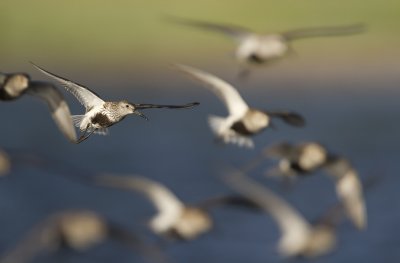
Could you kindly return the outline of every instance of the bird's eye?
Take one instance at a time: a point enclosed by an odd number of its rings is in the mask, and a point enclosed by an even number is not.
[[[129,105],[126,105],[126,108],[129,108]]]

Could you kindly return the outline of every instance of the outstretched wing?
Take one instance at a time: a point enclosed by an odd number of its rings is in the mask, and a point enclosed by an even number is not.
[[[154,206],[158,209],[160,213],[164,213],[168,214],[175,213],[178,211],[180,212],[184,205],[170,190],[161,184],[152,180],[143,177],[137,176],[128,176],[106,175],[96,176],[94,180],[99,184],[103,186],[116,188],[126,190],[131,190],[143,193],[150,199]]]
[[[227,108],[231,116],[242,117],[246,113],[249,107],[240,95],[238,91],[232,86],[228,83],[217,77],[213,75],[195,68],[183,65],[175,65],[178,69],[204,84],[208,88],[212,91],[223,101]]]
[[[77,139],[69,108],[61,92],[52,84],[48,82],[31,81],[29,85],[28,93],[34,96],[36,96],[44,100],[50,108],[52,116],[59,129],[64,135],[68,139],[73,142],[76,142]]]
[[[232,195],[223,195],[210,198],[209,198],[198,203],[197,204],[198,207],[202,209],[208,210],[215,207],[227,205],[231,205],[240,208],[249,209],[253,210],[258,211],[262,210],[260,206],[255,202],[254,201],[243,196],[230,194]]]
[[[235,40],[239,41],[246,37],[247,36],[252,33],[251,31],[242,27],[231,25],[221,24],[202,21],[183,18],[180,18],[172,16],[166,16],[167,21],[168,21],[179,24],[195,27],[206,30],[224,34],[225,35],[234,39]]]
[[[47,250],[47,251],[57,247],[60,244],[56,243],[59,241],[58,220],[53,217],[49,217],[32,228],[32,230],[25,236],[11,249],[3,256],[0,258],[0,262],[5,263],[23,263],[30,262],[38,254],[42,252]]]
[[[96,105],[104,103],[104,101],[95,93],[88,88],[82,85],[73,82],[69,80],[62,77],[56,75],[48,71],[47,71],[31,62],[33,66],[39,70],[41,72],[57,81],[62,85],[64,86],[66,90],[73,94],[82,105],[88,110]]]
[[[273,193],[273,192],[251,180],[245,176],[239,171],[235,171],[224,177],[224,178],[229,185],[237,191],[255,202],[267,212],[277,223],[282,233],[280,244],[281,252],[290,255],[296,252],[298,248],[301,248],[308,239],[312,231],[309,223],[291,206],[285,201]]]
[[[304,38],[317,37],[339,36],[346,35],[351,35],[361,33],[366,30],[366,26],[363,24],[352,24],[354,25],[336,26],[327,27],[305,28],[292,30],[281,33],[281,34],[286,40],[291,41]]]
[[[297,127],[301,127],[305,126],[305,119],[299,114],[294,112],[288,111],[267,111],[266,113],[272,117],[277,118],[279,118],[286,123],[292,126]]]

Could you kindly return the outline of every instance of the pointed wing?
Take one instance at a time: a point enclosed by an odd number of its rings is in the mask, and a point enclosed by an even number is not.
[[[249,209],[257,211],[261,211],[262,209],[256,202],[243,196],[237,195],[221,195],[223,196],[218,196],[210,198],[201,202],[197,204],[198,207],[205,210],[208,210],[215,207],[226,205],[231,205],[235,206],[239,208]]]
[[[276,221],[282,233],[281,243],[283,252],[292,250],[292,247],[301,247],[311,234],[311,226],[296,210],[285,201],[266,188],[259,185],[245,176],[239,171],[235,171],[224,177],[225,181],[233,188],[241,194],[257,203],[261,207]]]
[[[124,190],[131,190],[143,193],[150,199],[154,206],[158,209],[160,213],[176,213],[176,211],[180,211],[184,206],[182,202],[166,187],[159,183],[143,177],[137,176],[128,176],[106,175],[100,175],[102,176],[97,176],[94,180],[99,184],[103,186],[116,188]]]
[[[351,35],[360,33],[365,32],[366,28],[364,24],[352,24],[354,25],[337,26],[325,27],[307,28],[297,29],[285,32],[281,34],[286,40],[291,41],[304,38],[317,37],[337,36],[346,35]]]
[[[339,157],[331,158],[328,163],[325,167],[326,171],[333,177],[336,183],[336,190],[338,197],[342,203],[344,207],[346,214],[358,229],[363,229],[366,227],[367,223],[366,209],[363,194],[363,188],[361,182],[357,173],[352,167],[349,161],[343,158]]]
[[[52,116],[59,129],[64,135],[68,139],[72,142],[76,142],[77,138],[76,134],[72,120],[70,111],[68,106],[61,92],[52,84],[48,82],[31,81],[27,92],[31,95],[36,96],[44,100],[50,108]]]
[[[246,103],[242,98],[236,89],[228,83],[213,75],[197,69],[188,66],[182,65],[175,65],[178,69],[187,74],[196,80],[199,81],[212,91],[223,101],[226,106],[228,110],[230,115],[234,116],[241,117],[245,114],[248,109],[248,105]]]
[[[82,85],[73,82],[67,79],[63,78],[45,70],[42,68],[33,63],[31,64],[41,72],[57,81],[68,91],[75,96],[80,103],[88,110],[96,105],[104,103],[104,101],[95,93],[88,88]]]
[[[56,243],[59,242],[59,233],[57,228],[58,224],[58,220],[52,217],[49,217],[32,228],[32,230],[25,236],[10,250],[6,254],[0,258],[0,263],[25,263],[29,262],[38,254],[46,250],[50,250],[60,244]]]
[[[151,263],[152,262],[166,263],[170,262],[167,256],[161,248],[156,245],[149,244],[138,235],[128,230],[116,223],[112,222],[108,222],[108,233],[110,238],[120,243],[128,248],[133,250],[141,254],[145,259],[149,259]]]
[[[301,127],[305,126],[305,120],[300,114],[290,111],[267,111],[266,113],[272,117],[277,118],[279,118],[286,123],[292,126],[297,127]]]
[[[178,24],[194,27],[205,30],[212,31],[219,33],[221,33],[229,37],[239,41],[246,37],[247,36],[252,33],[251,31],[242,27],[231,25],[212,23],[203,21],[181,18],[180,18],[172,16],[167,16],[166,19],[171,22]]]

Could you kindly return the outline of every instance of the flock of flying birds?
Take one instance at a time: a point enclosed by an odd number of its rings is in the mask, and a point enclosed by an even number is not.
[[[141,193],[153,204],[157,212],[148,222],[149,229],[155,234],[166,240],[187,241],[192,240],[210,231],[214,223],[210,212],[211,208],[229,204],[251,211],[264,212],[275,220],[281,232],[281,236],[277,246],[283,257],[314,257],[326,254],[336,247],[336,226],[345,218],[349,219],[358,230],[366,229],[367,224],[366,209],[363,196],[363,185],[356,170],[345,157],[333,153],[318,142],[303,142],[296,144],[284,142],[272,146],[262,151],[261,158],[255,160],[243,169],[230,169],[223,177],[224,182],[238,194],[214,197],[197,204],[188,204],[181,200],[165,185],[141,176],[105,174],[82,177],[82,182],[91,185]],[[52,73],[32,63],[34,67],[70,92],[85,108],[85,113],[81,115],[71,115],[68,104],[53,82],[32,80],[27,73],[0,73],[0,100],[5,101],[17,100],[26,94],[38,97],[48,103],[53,119],[61,132],[69,141],[79,144],[94,134],[107,135],[109,127],[124,119],[128,115],[133,114],[148,119],[140,110],[156,108],[179,109],[187,109],[198,106],[198,101],[181,105],[165,105],[132,103],[125,100],[117,101],[106,101],[89,88]],[[163,262],[170,261],[159,247],[148,243],[117,223],[113,222],[90,210],[69,210],[50,215],[38,224],[13,248],[6,251],[0,259],[0,263],[12,263],[27,262],[40,252],[51,251],[66,247],[81,251],[93,246],[107,239],[111,239],[140,252],[150,262]],[[293,110],[276,111],[253,108],[246,103],[235,87],[210,73],[189,66],[177,64],[175,68],[211,90],[225,105],[229,113],[227,117],[210,116],[208,120],[211,129],[217,139],[224,143],[250,148],[254,147],[253,136],[274,125],[275,120],[279,119],[290,126],[301,127],[305,125],[305,119]],[[225,25],[167,16],[167,21],[175,23],[221,33],[233,39],[237,45],[235,56],[240,68],[240,77],[247,76],[251,67],[270,63],[293,52],[291,42],[302,38],[348,35],[364,32],[364,26],[360,24],[341,26],[300,29],[274,34],[258,34],[238,26]],[[332,178],[336,189],[338,203],[333,206],[316,222],[310,223],[291,205],[269,189],[246,176],[255,167],[266,158],[278,158],[278,164],[266,173],[288,182],[323,170]],[[0,151],[0,176],[10,172],[19,157],[9,153]],[[82,135],[78,136],[74,126],[78,127]]]

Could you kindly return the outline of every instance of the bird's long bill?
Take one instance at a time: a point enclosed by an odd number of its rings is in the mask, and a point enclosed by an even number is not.
[[[148,104],[137,104],[131,103],[135,108],[136,109],[144,109],[159,108],[178,109],[187,109],[192,108],[199,105],[201,103],[197,102],[192,102],[194,103],[190,103],[182,105],[166,105]]]
[[[142,113],[138,111],[135,110],[133,113],[145,119],[145,120],[149,120],[147,116],[146,116]]]

